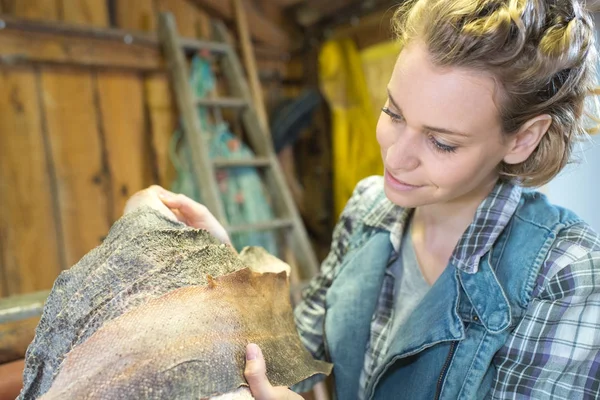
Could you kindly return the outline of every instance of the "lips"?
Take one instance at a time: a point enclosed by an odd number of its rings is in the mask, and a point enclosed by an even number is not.
[[[422,187],[419,185],[414,185],[403,181],[395,177],[390,173],[386,170],[385,172],[388,178],[389,179],[393,182],[403,186],[414,188]]]

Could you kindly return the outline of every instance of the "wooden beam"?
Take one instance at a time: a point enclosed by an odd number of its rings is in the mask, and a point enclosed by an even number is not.
[[[303,2],[303,0],[270,0],[268,1],[272,1],[275,3],[280,7],[285,8],[291,7],[299,4]]]
[[[8,322],[0,325],[0,364],[6,363],[23,358],[29,345],[34,340],[36,326],[39,322],[39,317],[31,317],[23,320]]]
[[[23,381],[24,359],[20,359],[9,363],[0,364],[0,376],[4,377],[0,381],[0,398],[7,399],[13,399],[17,398],[23,385]]]
[[[353,2],[349,0],[333,0],[325,1],[309,0],[299,8],[296,13],[296,17],[299,24],[303,26],[310,26],[315,24],[326,18],[341,9],[349,6]]]
[[[80,24],[88,26],[106,27],[110,25],[108,13],[108,2],[105,0],[59,0],[60,8],[62,12],[62,20],[66,22]]]
[[[104,133],[104,139],[110,177],[112,204],[110,217],[112,221],[118,220],[123,214],[126,201],[133,194],[143,189],[153,183],[150,154],[150,137],[144,113],[143,82],[136,73],[119,71],[120,72],[104,72],[97,77],[97,92]]]
[[[54,177],[49,168],[51,161],[46,149],[43,121],[39,99],[39,86],[33,68],[23,68],[0,71],[0,111],[0,161],[0,263],[1,277],[5,295],[11,295],[50,288],[64,266],[60,250],[60,237],[53,193]],[[2,310],[0,306],[0,322],[2,317]]]
[[[59,21],[60,19],[59,3],[55,0],[40,0],[34,1],[12,0],[4,0],[0,2],[0,13],[30,20]]]
[[[144,97],[147,111],[149,115],[149,120],[152,138],[151,140],[153,152],[158,175],[158,183],[169,190],[176,176],[176,172],[169,153],[173,132],[177,129],[178,117],[167,74],[165,73],[154,73],[148,75],[145,80],[145,88]]]
[[[41,89],[47,133],[50,144],[50,156],[54,162],[56,178],[59,183],[57,192],[58,204],[60,212],[60,227],[64,238],[65,256],[67,265],[74,265],[88,252],[100,244],[110,228],[108,189],[110,181],[103,158],[103,127],[99,118],[93,73],[68,69],[44,68],[41,73]]]
[[[103,68],[130,69],[149,72],[166,71],[166,64],[161,54],[159,42],[156,34],[133,34],[125,30],[83,27],[50,22],[36,22],[14,19],[0,14],[0,26],[4,25],[4,29],[0,29],[0,65],[25,64],[54,64]],[[262,59],[283,60],[287,54],[280,50],[264,46],[253,46],[257,56]],[[186,43],[197,43],[192,39],[186,39]]]
[[[353,38],[359,47],[361,48],[378,43],[391,40],[394,38],[391,19],[395,10],[386,9],[381,11],[369,14],[359,18],[357,24],[350,23],[338,26],[333,29],[330,39]]]
[[[291,40],[285,31],[277,25],[272,22],[259,12],[249,3],[246,0],[246,6],[248,23],[252,38],[259,41],[274,47],[287,50],[291,48]],[[233,22],[235,16],[235,12],[230,1],[216,0],[193,0],[193,2],[207,11],[214,16],[227,22]]]
[[[43,23],[18,20],[1,16],[2,20],[5,25],[4,29],[0,30],[0,64],[37,63],[63,64],[96,67],[102,67],[127,68],[139,70],[155,70],[164,69],[164,62],[161,56],[156,35],[133,35],[123,30],[80,27],[55,23]]]
[[[33,293],[5,298],[0,299],[0,364],[23,358],[29,343],[33,340],[37,324],[42,313],[44,304],[50,291],[42,291]]]
[[[264,133],[269,133],[269,120],[266,111],[262,90],[257,71],[255,55],[250,37],[247,20],[247,15],[246,6],[242,0],[232,0],[234,5],[238,35],[241,43],[242,51],[246,72],[250,87],[254,103]]]

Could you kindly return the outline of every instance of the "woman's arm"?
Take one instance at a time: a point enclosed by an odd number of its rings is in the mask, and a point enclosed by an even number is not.
[[[588,399],[597,398],[600,388],[600,250],[587,254],[559,269],[544,282],[539,293],[533,298],[521,322],[510,336],[506,344],[496,355],[497,377],[490,396],[494,399],[517,398]],[[570,255],[562,254],[563,259]]]

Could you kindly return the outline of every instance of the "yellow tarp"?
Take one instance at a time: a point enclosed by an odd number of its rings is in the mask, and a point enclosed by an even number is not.
[[[330,106],[332,115],[334,208],[337,215],[341,213],[355,186],[362,178],[383,172],[380,150],[375,137],[376,124],[380,109],[384,104],[386,96],[386,86],[390,76],[399,50],[395,43],[386,43],[369,48],[360,53],[351,39],[342,39],[325,42],[319,56],[319,69],[321,89]]]

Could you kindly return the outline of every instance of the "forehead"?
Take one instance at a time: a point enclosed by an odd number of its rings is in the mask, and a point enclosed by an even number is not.
[[[438,67],[431,62],[425,46],[417,42],[409,44],[400,54],[394,68],[388,89],[409,123],[432,126],[473,134],[483,131],[488,131],[499,127],[499,115],[496,98],[497,86],[493,78],[485,73],[458,67]]]

